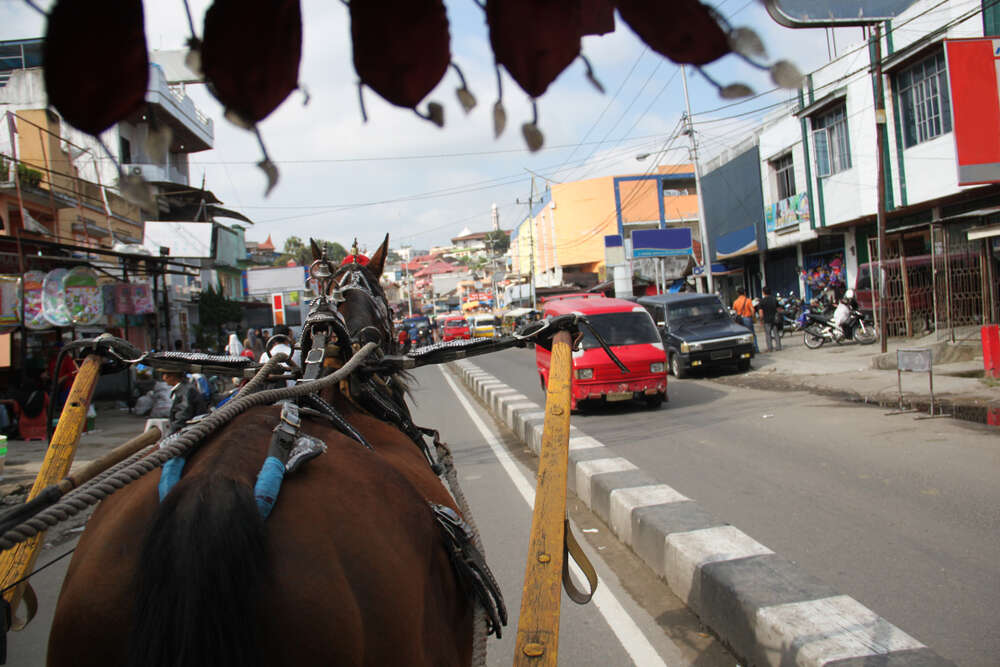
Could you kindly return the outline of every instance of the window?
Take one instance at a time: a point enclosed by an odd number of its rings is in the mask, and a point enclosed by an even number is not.
[[[591,324],[610,346],[642,344],[643,343],[660,343],[661,339],[649,315],[645,312],[634,311],[630,312],[606,313],[587,316]],[[601,345],[589,330],[585,328],[580,346],[584,349],[593,349]]]
[[[771,162],[771,166],[775,174],[777,187],[777,200],[783,200],[797,193],[796,192],[793,159],[791,152]]]
[[[846,104],[842,103],[832,110],[817,116],[812,119],[817,175],[822,177],[850,169],[852,165],[851,161],[846,112]]]
[[[907,148],[951,131],[951,115],[944,55],[942,50],[895,75],[895,82],[902,118],[904,144]]]
[[[120,136],[120,160],[122,164],[129,164],[132,162],[131,153],[131,145],[128,139]]]

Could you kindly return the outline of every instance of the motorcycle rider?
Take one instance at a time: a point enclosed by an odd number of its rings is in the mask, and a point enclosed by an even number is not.
[[[835,330],[843,337],[849,337],[850,333],[846,328],[856,303],[854,296],[854,291],[849,289],[844,294],[837,306],[834,313],[833,319],[836,327]]]

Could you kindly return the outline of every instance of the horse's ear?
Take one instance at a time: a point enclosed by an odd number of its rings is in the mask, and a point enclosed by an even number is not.
[[[368,265],[368,269],[372,271],[375,276],[380,277],[382,275],[388,251],[389,234],[386,234],[385,239],[378,249],[370,258]]]
[[[313,256],[313,261],[320,259],[322,256],[322,251],[320,247],[317,243],[315,239],[310,238],[310,244]]]

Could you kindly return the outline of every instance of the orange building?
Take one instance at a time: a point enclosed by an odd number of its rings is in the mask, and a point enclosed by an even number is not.
[[[698,207],[693,164],[661,165],[656,173],[624,176],[609,176],[548,186],[542,197],[511,237],[512,272],[527,276],[533,266],[537,286],[559,285],[574,274],[595,274],[599,280],[604,280],[604,239],[605,235],[620,234],[627,240],[634,230],[683,226],[691,228],[695,239],[700,239],[698,223]]]

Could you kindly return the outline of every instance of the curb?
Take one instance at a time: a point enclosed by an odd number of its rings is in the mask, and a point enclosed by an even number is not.
[[[802,379],[816,376],[785,375],[774,372],[766,376],[760,375],[731,376],[724,378],[712,378],[712,381],[729,386],[775,391],[787,391],[791,392],[806,391],[813,394],[843,401],[875,406],[895,410],[899,407],[899,395],[892,391],[888,396],[885,392],[865,393],[848,389],[835,388],[812,384]],[[953,419],[986,425],[990,425],[991,414],[996,420],[996,413],[1000,412],[1000,404],[979,399],[966,399],[945,394],[934,398],[935,411],[944,411]],[[930,396],[903,393],[903,408],[929,414],[930,404]],[[774,386],[775,379],[786,382],[788,386]]]
[[[842,595],[734,527],[712,517],[695,502],[649,476],[625,458],[612,455],[602,443],[570,425],[568,485],[589,508],[606,523],[621,542],[631,548],[714,633],[748,664],[851,667],[912,665],[928,667],[954,664],[848,596]],[[544,420],[544,407],[466,360],[448,366],[482,402],[538,456]]]

